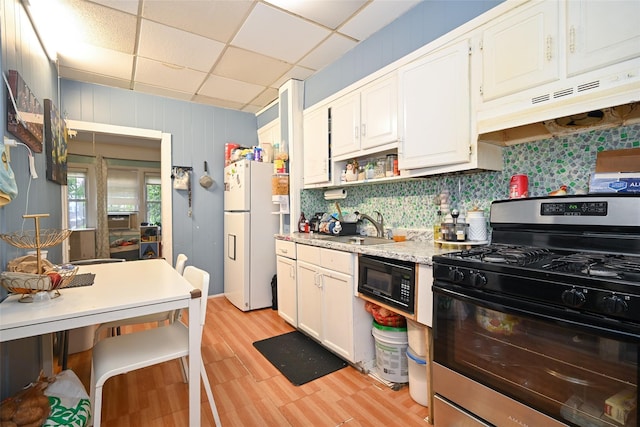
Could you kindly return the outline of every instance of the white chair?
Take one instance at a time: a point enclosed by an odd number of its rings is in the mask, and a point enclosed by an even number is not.
[[[175,267],[174,267],[178,273],[182,275],[187,262],[188,258],[186,255],[181,253],[177,256],[176,261]]]
[[[162,326],[166,322],[170,323],[180,318],[180,311],[168,311],[166,312],[158,313],[114,321],[101,324],[96,329],[94,333],[94,346],[99,340],[101,335],[105,329],[111,332],[114,328],[117,329],[119,335],[121,326],[132,325],[157,322],[158,326]],[[182,276],[188,257],[181,253],[177,257],[175,267],[174,267]]]
[[[172,360],[183,358],[188,355],[189,347],[189,328],[179,320],[168,325],[160,327],[103,339],[94,346],[92,358],[90,399],[92,403],[92,420],[94,427],[100,427],[102,405],[102,391],[104,383],[113,376]],[[201,327],[199,332],[201,336],[206,317],[207,298],[210,278],[208,273],[193,266],[186,266],[183,276],[195,287],[201,289],[201,315],[200,319],[191,318],[189,322],[191,327]],[[214,419],[217,427],[221,426],[220,420],[203,362],[200,364],[201,375]]]

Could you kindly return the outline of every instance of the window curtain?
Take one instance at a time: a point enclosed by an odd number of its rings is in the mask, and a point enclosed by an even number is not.
[[[96,246],[96,256],[99,258],[110,258],[109,241],[109,234],[107,218],[107,180],[108,168],[106,159],[101,155],[96,156],[97,212]]]

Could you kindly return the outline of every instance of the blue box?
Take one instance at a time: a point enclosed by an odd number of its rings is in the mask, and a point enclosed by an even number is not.
[[[640,193],[640,173],[594,173],[591,177],[589,188],[589,193]]]

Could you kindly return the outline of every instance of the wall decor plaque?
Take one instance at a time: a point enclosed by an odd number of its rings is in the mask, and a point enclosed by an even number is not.
[[[16,70],[8,70],[8,76],[9,90],[7,95],[8,99],[7,108],[8,115],[7,124],[7,130],[28,146],[34,152],[41,153],[43,148],[43,106],[37,98],[31,91],[20,75]]]

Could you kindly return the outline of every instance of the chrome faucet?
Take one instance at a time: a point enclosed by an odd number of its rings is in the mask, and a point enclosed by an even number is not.
[[[358,215],[358,219],[361,220],[365,219],[372,223],[372,224],[376,229],[377,233],[377,237],[384,237],[384,222],[383,215],[378,211],[373,211],[376,215],[377,221],[368,215],[364,214],[356,213]]]

